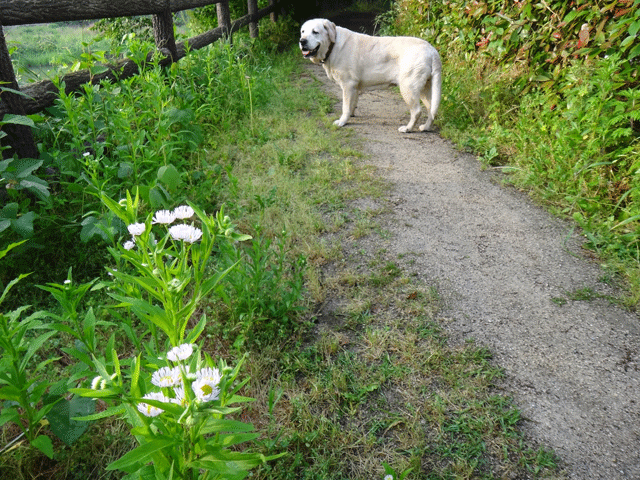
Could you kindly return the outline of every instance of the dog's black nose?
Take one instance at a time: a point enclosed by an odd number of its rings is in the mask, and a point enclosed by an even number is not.
[[[307,39],[305,38],[301,38],[299,41],[300,45],[302,46],[306,46],[307,42]]]

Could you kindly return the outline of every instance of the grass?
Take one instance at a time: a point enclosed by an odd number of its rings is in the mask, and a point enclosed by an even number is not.
[[[324,312],[296,352],[285,356],[286,362],[281,365],[276,388],[282,393],[268,428],[280,433],[277,443],[272,447],[272,439],[266,440],[272,452],[285,447],[291,454],[261,469],[257,478],[383,478],[382,461],[387,462],[398,471],[414,468],[408,478],[523,478],[553,472],[555,468],[553,454],[543,449],[527,447],[519,430],[522,419],[509,398],[495,393],[491,387],[501,375],[501,370],[492,364],[490,352],[471,343],[458,347],[449,347],[443,327],[436,321],[439,302],[436,291],[427,285],[413,285],[390,263],[381,262],[365,274],[353,273],[360,265],[351,264],[327,282],[333,291],[327,296],[341,306],[330,313]],[[254,406],[259,412],[263,399]],[[259,385],[267,379],[257,379]]]
[[[452,347],[438,318],[440,303],[436,287],[410,280],[386,250],[350,254],[344,246],[356,239],[389,234],[376,227],[377,211],[360,211],[352,201],[364,198],[382,203],[388,187],[377,178],[373,169],[361,166],[358,140],[347,130],[333,128],[329,115],[335,102],[305,70],[296,48],[277,55],[238,36],[232,50],[222,46],[193,54],[171,70],[144,75],[131,85],[105,86],[80,98],[67,99],[70,114],[48,119],[50,131],[40,140],[71,168],[79,155],[70,153],[69,144],[81,148],[99,132],[108,132],[107,148],[94,141],[93,147],[105,149],[102,163],[86,163],[86,168],[105,168],[139,130],[155,130],[163,142],[148,136],[137,147],[146,156],[135,165],[141,172],[135,182],[156,181],[158,164],[173,163],[181,174],[180,188],[172,191],[171,202],[187,198],[212,212],[222,205],[241,230],[277,249],[264,269],[275,274],[280,244],[286,268],[280,288],[292,279],[297,257],[305,258],[303,312],[287,312],[289,325],[283,335],[259,327],[238,346],[232,309],[215,297],[201,307],[211,321],[206,333],[206,350],[231,361],[248,352],[243,374],[252,378],[242,394],[257,399],[242,412],[242,420],[252,422],[261,434],[254,447],[264,454],[287,452],[285,456],[252,472],[255,479],[344,479],[383,478],[383,461],[399,472],[411,468],[408,479],[442,479],[559,477],[552,452],[530,443],[521,430],[522,418],[510,399],[494,388],[502,373],[487,350],[471,343]],[[56,442],[53,461],[20,442],[0,457],[0,476],[10,478],[119,478],[103,468],[133,445],[122,420],[97,423],[72,447]],[[70,262],[88,249],[67,247],[65,259],[54,269],[43,271],[20,291],[20,302],[43,304],[32,283],[61,282]],[[79,206],[88,214],[99,215],[88,195],[62,202],[75,188],[59,193],[58,215]],[[112,177],[95,170],[116,199],[131,180],[116,162]],[[56,375],[63,375],[69,359],[58,349],[71,339],[57,336],[42,357],[62,357],[51,365]],[[157,128],[171,105],[193,113],[188,124]],[[93,257],[89,277],[101,275],[105,244],[92,239]],[[198,148],[187,148],[181,143],[186,126],[202,133]],[[69,241],[77,241],[79,221],[66,230]],[[104,292],[96,292],[85,308],[104,302]],[[1,436],[3,446],[12,438],[13,432],[6,423]],[[260,318],[267,326],[282,325],[283,319]],[[108,106],[112,96],[119,100],[117,113]],[[33,265],[44,265],[45,258],[28,257]],[[129,355],[135,353],[124,340],[119,340]],[[266,305],[270,292],[259,294]],[[110,122],[98,123],[107,114]]]
[[[16,75],[20,84],[51,77],[58,73],[66,73],[71,65],[81,58],[83,53],[108,49],[108,41],[93,43],[98,34],[90,29],[86,22],[66,23],[37,24],[20,26],[5,27],[4,32]]]

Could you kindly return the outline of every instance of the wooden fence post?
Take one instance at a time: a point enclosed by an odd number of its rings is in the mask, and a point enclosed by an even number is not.
[[[229,5],[228,0],[225,0],[217,3],[216,8],[218,21],[218,25],[222,30],[223,34],[223,38],[229,38],[231,41],[231,25]]]
[[[275,10],[270,13],[270,18],[272,22],[276,23],[278,18],[278,14],[277,10]],[[276,0],[269,0],[269,3],[268,3],[270,7],[276,4]]]
[[[11,147],[3,151],[3,158],[9,158],[16,154],[20,158],[38,158],[39,154],[34,139],[33,134],[30,127],[25,125],[7,124],[1,128],[7,135],[2,140],[2,144]],[[2,27],[2,23],[0,21],[0,86],[7,87],[12,89],[18,91],[19,87],[17,82]],[[4,103],[9,107],[11,113],[19,115],[25,115],[25,111],[22,100],[22,96],[8,91],[2,91],[0,94]]]
[[[258,38],[259,35],[258,20],[250,22],[249,26],[250,38]],[[248,0],[248,15],[256,15],[258,11],[257,0]]]
[[[174,34],[174,27],[172,14],[169,1],[167,0],[165,10],[152,16],[152,24],[155,43],[157,49],[171,59],[171,62],[176,61],[178,57]]]

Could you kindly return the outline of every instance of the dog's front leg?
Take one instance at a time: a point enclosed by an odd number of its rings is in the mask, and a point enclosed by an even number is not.
[[[334,122],[334,124],[341,127],[345,125],[350,117],[354,112],[356,107],[359,94],[356,84],[350,84],[344,83],[341,85],[343,94],[343,99],[342,114],[340,118]]]

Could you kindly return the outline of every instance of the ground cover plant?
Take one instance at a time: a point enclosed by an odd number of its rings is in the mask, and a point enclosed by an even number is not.
[[[519,431],[520,416],[508,398],[492,388],[501,374],[488,351],[473,344],[449,347],[443,328],[435,321],[439,305],[437,290],[409,279],[384,250],[369,256],[343,253],[342,238],[385,234],[375,229],[375,214],[365,220],[350,202],[361,197],[381,198],[387,190],[371,170],[359,164],[358,142],[346,131],[332,128],[327,114],[334,104],[305,71],[291,31],[291,49],[281,53],[273,44],[235,35],[233,45],[221,43],[192,54],[169,68],[152,67],[135,79],[85,88],[81,95],[62,96],[54,108],[34,118],[41,157],[22,170],[8,163],[6,169],[41,179],[49,195],[41,198],[24,188],[7,190],[17,218],[31,218],[29,232],[8,227],[2,231],[1,296],[3,337],[0,373],[1,477],[28,478],[243,478],[250,469],[254,478],[486,478],[522,478],[554,475],[554,454],[528,442]],[[133,59],[149,48],[134,38],[127,46]],[[284,34],[265,22],[261,33],[267,38]],[[328,301],[341,307],[327,317],[319,308]]]
[[[379,19],[387,32],[423,36],[438,46],[445,61],[442,110],[439,116],[442,134],[481,156],[487,166],[501,169],[509,174],[508,180],[538,196],[557,214],[573,217],[585,233],[590,247],[602,260],[611,275],[619,273],[626,279],[629,294],[624,303],[635,308],[639,302],[640,242],[640,146],[640,106],[638,94],[640,3],[635,0],[611,2],[509,2],[495,1],[428,3],[403,0]]]

